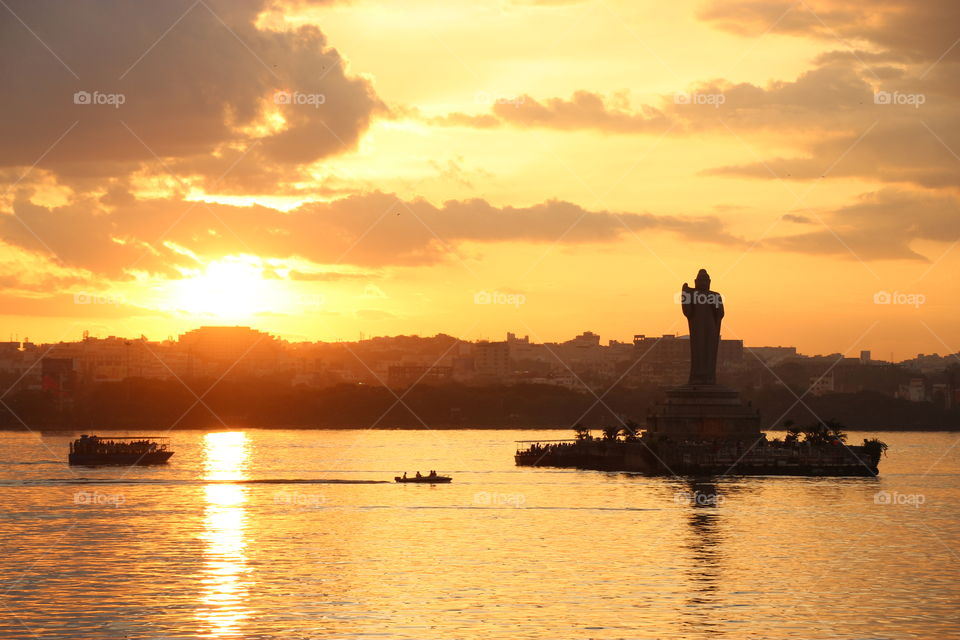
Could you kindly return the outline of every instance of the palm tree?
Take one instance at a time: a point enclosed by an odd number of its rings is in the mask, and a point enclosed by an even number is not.
[[[583,427],[582,423],[577,423],[574,427],[575,435],[577,440],[580,441],[591,439],[590,433],[590,429]]]
[[[847,434],[843,432],[843,425],[836,421],[832,420],[827,420],[825,426],[827,427],[829,436],[843,443],[847,441]]]
[[[608,426],[603,428],[603,439],[606,441],[616,441],[618,436],[620,432],[620,428],[616,426]]]
[[[868,454],[877,462],[882,455],[885,455],[889,447],[886,443],[877,438],[863,439],[863,446]]]
[[[821,422],[802,429],[804,436],[804,441],[813,445],[824,445],[829,444],[832,440],[828,433],[827,425]]]
[[[790,424],[787,430],[787,434],[784,439],[784,442],[788,444],[795,444],[799,442],[800,435],[804,432],[802,429],[793,425],[792,421],[788,421]]]
[[[640,425],[632,420],[628,420],[620,430],[623,436],[624,441],[629,442],[633,442],[637,440],[640,429]]]

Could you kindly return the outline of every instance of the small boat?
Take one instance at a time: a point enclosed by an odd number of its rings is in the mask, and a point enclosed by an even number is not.
[[[417,476],[397,476],[394,478],[396,483],[425,483],[429,484],[442,483],[450,483],[453,477],[434,474],[432,474]]]
[[[125,466],[162,464],[167,462],[174,452],[169,450],[165,441],[169,438],[159,437],[102,437],[84,434],[70,444],[68,460],[70,465],[92,466],[121,465]]]

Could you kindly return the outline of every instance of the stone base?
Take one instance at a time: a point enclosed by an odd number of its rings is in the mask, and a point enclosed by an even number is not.
[[[721,385],[684,385],[667,390],[665,400],[654,407],[648,417],[647,432],[654,436],[670,438],[676,440],[755,440],[761,436],[759,412],[743,404],[737,391]]]

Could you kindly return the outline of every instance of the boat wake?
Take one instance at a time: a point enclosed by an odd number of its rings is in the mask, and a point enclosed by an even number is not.
[[[59,486],[82,485],[172,485],[176,486],[205,485],[256,485],[261,484],[274,485],[297,484],[339,484],[354,485],[377,484],[391,484],[391,481],[329,478],[325,479],[289,478],[242,479],[233,480],[175,479],[113,478],[98,478],[74,477],[72,478],[28,479],[17,481],[0,481],[0,486],[46,486],[55,485]]]

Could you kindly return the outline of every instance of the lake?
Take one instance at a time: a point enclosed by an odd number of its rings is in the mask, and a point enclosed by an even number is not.
[[[169,434],[175,454],[167,466],[143,468],[70,468],[65,463],[70,434],[0,432],[0,638],[494,638],[701,639],[960,638],[960,438],[952,433],[851,432],[851,445],[876,434],[891,445],[877,478],[732,477],[701,484],[684,479],[562,469],[514,467],[514,440],[569,437],[566,431],[463,430],[459,431],[252,430],[228,432],[176,431]],[[392,482],[394,475],[433,470],[454,476],[452,485],[405,485]],[[116,432],[120,435],[163,435],[159,432]]]

